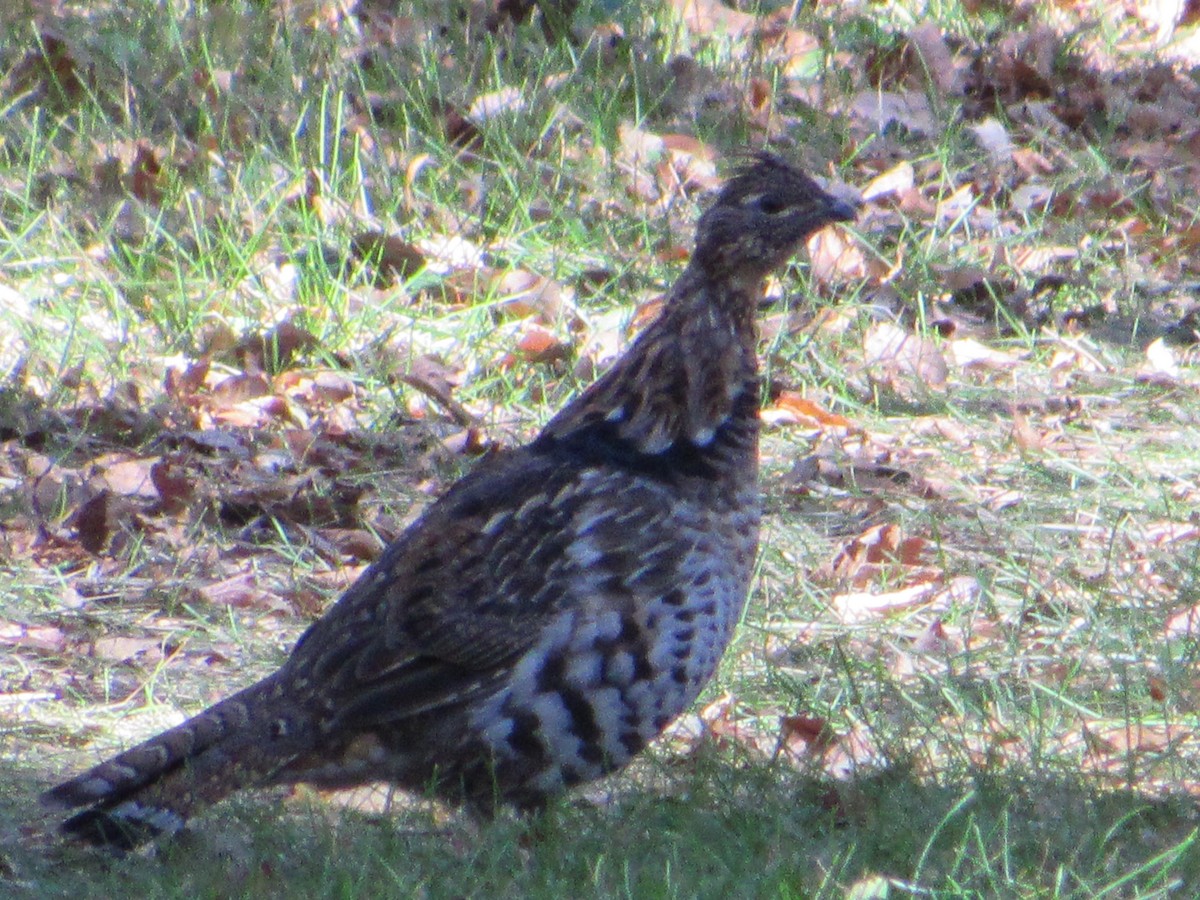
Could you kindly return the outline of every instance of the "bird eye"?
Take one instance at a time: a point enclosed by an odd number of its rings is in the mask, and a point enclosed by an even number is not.
[[[781,199],[774,195],[764,194],[759,197],[756,204],[760,210],[767,215],[777,215],[785,210],[786,205]]]

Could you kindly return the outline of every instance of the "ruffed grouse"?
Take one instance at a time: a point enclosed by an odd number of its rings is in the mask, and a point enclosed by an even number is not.
[[[298,642],[283,668],[184,723],[46,792],[44,802],[65,808],[86,807],[61,825],[66,835],[124,849],[178,828],[198,810],[241,788],[304,782],[331,788],[382,780],[490,814],[500,803],[533,810],[555,793],[623,767],[691,704],[713,673],[746,602],[758,532],[756,312],[766,274],[783,264],[806,237],[829,223],[853,219],[854,208],[775,155],[758,154],[730,179],[699,221],[694,252],[659,315],[605,375],[556,415],[530,444],[488,459],[429,508]]]

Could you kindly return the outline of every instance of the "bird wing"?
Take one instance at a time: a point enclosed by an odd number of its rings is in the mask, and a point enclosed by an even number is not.
[[[538,638],[557,612],[580,599],[571,587],[581,561],[570,545],[579,538],[578,510],[596,498],[586,483],[602,477],[609,485],[633,480],[599,458],[579,465],[580,459],[523,448],[488,460],[427,510],[299,641],[286,668],[326,713],[320,718],[339,727],[364,728],[459,704],[494,687]],[[633,491],[647,500],[659,492]],[[664,510],[645,511],[657,518]]]

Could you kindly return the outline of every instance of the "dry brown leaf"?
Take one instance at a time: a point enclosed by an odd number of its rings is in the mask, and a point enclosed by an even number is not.
[[[755,77],[750,80],[747,101],[750,111],[757,116],[769,114],[773,88],[772,83],[763,77]]]
[[[1012,158],[1019,171],[1025,175],[1031,177],[1042,176],[1054,174],[1056,168],[1044,155],[1033,149],[1025,147],[1017,147],[1012,150]]]
[[[857,592],[840,594],[832,598],[831,605],[842,620],[848,624],[868,621],[925,604],[937,594],[939,585],[935,582],[925,582],[894,591],[878,593],[866,592]]]
[[[477,427],[477,417],[453,396],[454,389],[461,382],[457,375],[442,364],[436,358],[423,356],[415,359],[410,370],[398,376],[401,381],[419,391],[421,395],[432,399],[437,403],[460,425],[467,428]],[[419,398],[413,397],[408,404],[408,412],[416,418],[422,418],[426,415],[423,405],[417,402]]]
[[[70,522],[75,528],[80,545],[90,553],[99,554],[107,547],[109,541],[124,521],[132,517],[133,509],[128,501],[106,489],[102,489],[79,507],[71,517]]]
[[[926,388],[940,391],[945,388],[948,372],[948,366],[938,347],[932,341],[907,332],[890,322],[877,322],[869,327],[863,339],[865,363],[873,376],[882,376],[881,380],[890,383],[903,394],[903,387],[913,387],[913,379]]]
[[[847,733],[838,735],[835,743],[822,753],[822,768],[831,777],[839,779],[851,778],[862,768],[877,769],[886,757],[878,746],[872,729],[861,726],[856,726]]]
[[[15,95],[29,91],[48,101],[57,109],[72,105],[84,95],[86,89],[73,50],[63,38],[49,31],[41,31],[37,36],[34,47],[14,67],[8,77],[8,82]]]
[[[372,230],[356,234],[351,241],[351,251],[356,259],[371,264],[375,269],[377,286],[386,287],[398,281],[404,281],[421,271],[427,265],[425,256],[417,247],[395,235],[389,235],[381,231]]]
[[[278,371],[288,367],[299,354],[308,352],[320,345],[318,339],[307,330],[296,325],[289,317],[264,334],[253,334],[245,336],[234,349],[246,371],[252,373],[257,372]]]
[[[626,330],[627,334],[635,334],[639,332],[653,321],[660,315],[665,303],[665,298],[657,297],[647,302],[640,304],[636,307]]]
[[[190,446],[203,453],[218,456],[226,456],[236,459],[248,458],[249,453],[244,435],[218,429],[208,428],[184,432],[179,436],[183,444]]]
[[[444,133],[447,140],[453,146],[472,151],[477,151],[483,148],[483,136],[479,129],[468,117],[463,115],[454,105],[442,102],[435,102],[431,110],[435,116],[440,117]]]
[[[1011,161],[1014,149],[1013,143],[1005,126],[996,117],[990,117],[969,126],[977,141],[989,155],[993,165],[1002,166]]]
[[[843,545],[828,566],[833,576],[846,583],[861,586],[875,580],[884,568],[916,568],[922,564],[926,548],[926,541],[920,537],[904,537],[899,527],[895,523],[873,526]]]
[[[787,61],[786,70],[803,58],[822,51],[823,45],[820,39],[808,32],[791,26],[791,21],[787,9],[781,9],[776,12],[764,17],[760,24],[758,35],[759,42],[781,54]]]
[[[498,308],[506,314],[516,318],[535,316],[542,322],[549,325],[558,325],[566,319],[566,324],[573,327],[582,324],[582,319],[566,295],[564,288],[555,280],[521,269],[510,269],[495,274],[490,280],[489,289],[497,299]]]
[[[1197,540],[1200,536],[1200,524],[1193,522],[1160,521],[1147,525],[1142,532],[1142,540],[1156,546],[1165,546],[1187,541]]]
[[[343,211],[336,197],[331,203],[327,198],[333,196],[327,189],[321,171],[315,168],[308,168],[302,182],[294,182],[285,195],[285,203],[297,209],[312,213],[324,224],[329,224],[342,218],[339,214]]]
[[[1114,769],[1127,771],[1130,765],[1136,763],[1150,764],[1168,757],[1167,752],[1170,748],[1194,739],[1190,728],[1168,724],[1148,723],[1136,721],[1112,725],[1106,723],[1094,724],[1083,723],[1082,731],[1084,743],[1087,748],[1085,762],[1088,768],[1099,771],[1105,771]]]
[[[471,104],[466,114],[467,119],[476,124],[481,125],[489,120],[506,113],[516,112],[524,108],[527,102],[528,93],[515,87],[503,87],[496,90],[479,95]]]
[[[825,718],[800,715],[780,716],[780,748],[793,756],[798,756],[821,753],[833,745],[836,738],[834,732]]]
[[[1147,680],[1147,687],[1150,697],[1157,702],[1164,702],[1168,697],[1168,686],[1166,680],[1160,676],[1150,675]]]
[[[714,164],[718,156],[716,150],[693,135],[682,133],[666,133],[659,138],[662,147],[675,154],[695,157]]]
[[[1014,404],[1011,408],[1012,424],[1010,432],[1010,437],[1013,443],[1020,449],[1024,451],[1031,451],[1044,449],[1051,440],[1047,432],[1040,433],[1032,427],[1023,411]]]
[[[307,424],[307,419],[299,409],[288,402],[287,398],[275,395],[270,395],[214,408],[210,414],[212,423],[234,428],[260,428],[275,422],[296,425],[303,427]]]
[[[354,382],[343,373],[331,370],[326,370],[314,372],[292,369],[281,373],[272,380],[272,388],[275,393],[299,402],[304,402],[312,406],[325,406],[339,404],[351,399],[357,394]]]
[[[1176,28],[1184,22],[1192,5],[1186,0],[1137,0],[1131,7],[1138,17],[1157,33],[1158,43],[1164,44],[1170,41]]]
[[[525,360],[535,363],[549,363],[569,358],[571,350],[570,345],[564,342],[551,332],[532,323],[526,323],[517,342],[517,350]]]
[[[1138,381],[1142,383],[1152,383],[1170,386],[1177,384],[1180,377],[1180,368],[1173,351],[1165,342],[1163,338],[1159,337],[1150,343],[1145,349],[1145,361],[1139,368],[1137,373]]]
[[[466,290],[476,281],[486,281],[494,273],[486,266],[488,255],[483,248],[460,234],[438,235],[417,240],[414,244],[426,258],[428,267],[442,274],[450,274],[467,280]],[[456,270],[469,270],[461,274]]]
[[[851,104],[850,115],[869,126],[874,133],[882,133],[895,123],[903,127],[914,136],[930,136],[937,133],[938,126],[925,95],[917,91],[897,92],[866,90],[856,95]]]
[[[792,391],[782,391],[771,405],[760,410],[760,417],[764,423],[771,425],[796,425],[818,429],[839,429],[849,431],[855,430],[850,420],[838,414],[831,413],[812,401]]]
[[[442,440],[441,444],[448,452],[458,455],[477,456],[486,452],[494,445],[484,430],[475,426],[468,426]]]
[[[1056,376],[1056,383],[1060,383],[1074,373],[1097,373],[1107,371],[1108,367],[1094,352],[1079,342],[1063,337],[1059,337],[1059,347],[1051,357],[1048,367]]]
[[[913,188],[915,181],[915,172],[911,163],[906,160],[902,160],[891,168],[881,173],[871,180],[862,191],[863,200],[868,202],[892,195],[901,195]]]
[[[1019,186],[1010,195],[1010,205],[1013,210],[1022,213],[1028,213],[1033,210],[1041,211],[1051,207],[1055,196],[1054,190],[1051,186],[1030,181]]]
[[[812,331],[818,331],[831,336],[839,336],[844,334],[857,324],[857,312],[843,306],[839,307],[826,307],[817,310],[808,328]]]
[[[975,491],[981,503],[989,510],[996,512],[1016,506],[1024,501],[1024,495],[1017,491],[985,485],[975,487]]]
[[[96,639],[92,644],[90,656],[113,662],[126,662],[144,654],[147,662],[159,661],[163,658],[161,638],[143,638],[124,636],[114,636]]]
[[[671,4],[681,18],[685,26],[691,33],[702,36],[722,34],[732,37],[748,37],[758,29],[760,22],[758,17],[731,8],[723,4],[718,0],[671,0]]]
[[[377,535],[365,529],[357,528],[320,528],[315,530],[319,538],[333,546],[340,556],[356,561],[371,562],[378,558],[383,548]]]
[[[216,606],[225,606],[240,609],[273,607],[276,598],[268,592],[258,587],[256,576],[248,571],[234,575],[220,581],[207,584],[196,588],[197,594],[205,601]]]
[[[943,656],[963,650],[960,643],[948,634],[941,619],[939,618],[933,620],[923,633],[912,643],[912,651],[917,654]]]
[[[900,192],[897,207],[900,212],[909,217],[925,221],[932,220],[937,212],[937,206],[916,187],[908,190]]]
[[[150,479],[160,500],[164,512],[174,514],[183,510],[192,499],[195,493],[195,479],[185,466],[175,459],[164,459],[151,466]]]
[[[715,162],[717,154],[712,148],[690,135],[674,134],[663,134],[662,139],[666,152],[656,170],[659,186],[670,196],[689,196],[697,191],[712,190],[720,184]]]
[[[159,182],[162,166],[157,153],[144,142],[139,144],[136,155],[128,177],[130,193],[141,201],[153,205],[160,205],[162,198],[162,189]]]
[[[835,280],[857,280],[865,278],[868,274],[864,254],[845,229],[838,227],[827,227],[819,231],[808,239],[807,244],[812,274],[819,282],[828,283]]]
[[[915,419],[913,423],[915,433],[923,435],[933,432],[945,440],[964,448],[971,446],[975,438],[974,434],[960,423],[946,416],[925,416]]]
[[[153,483],[152,468],[160,461],[158,457],[120,459],[110,462],[102,460],[95,460],[99,474],[92,482],[94,487],[104,487],[121,496],[153,499],[158,495]]]
[[[217,379],[211,386],[208,399],[210,407],[215,408],[239,403],[251,399],[270,395],[272,391],[271,382],[259,371],[250,374],[239,373],[222,377],[215,373],[213,377]]]
[[[930,79],[943,95],[959,94],[962,92],[963,84],[960,71],[948,47],[941,27],[932,22],[924,22],[909,31],[907,36],[910,43],[918,52],[922,61],[924,70]]]
[[[39,625],[26,625],[16,622],[0,620],[0,645],[26,648],[45,652],[58,653],[65,649],[68,642],[66,634],[58,627]]]
[[[975,194],[970,184],[964,184],[949,195],[939,200],[936,207],[936,219],[943,224],[951,224],[955,221],[967,216],[975,205]]]
[[[992,349],[971,338],[952,339],[946,342],[948,360],[953,364],[963,368],[974,367],[989,369],[1005,369],[1018,365],[1021,360],[1009,352]]]
[[[1167,639],[1182,638],[1195,639],[1200,638],[1200,605],[1196,605],[1175,613],[1168,618],[1164,626],[1164,635]]]
[[[666,146],[662,137],[631,122],[621,122],[618,127],[618,136],[620,141],[621,159],[636,168],[652,168],[664,154]]]

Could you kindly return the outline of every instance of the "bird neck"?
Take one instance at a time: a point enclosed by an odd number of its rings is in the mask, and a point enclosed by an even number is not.
[[[630,349],[611,369],[549,423],[538,440],[543,444],[607,442],[648,458],[681,451],[706,453],[736,430],[736,444],[753,448],[757,437],[758,390],[755,311],[761,292],[761,280],[755,279],[753,285],[732,278],[716,280],[693,264],[681,276],[658,317],[636,340]]]

